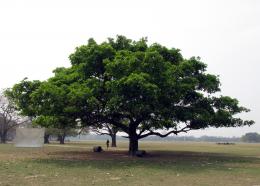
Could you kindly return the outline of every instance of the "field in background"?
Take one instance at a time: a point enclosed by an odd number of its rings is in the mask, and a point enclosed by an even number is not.
[[[140,143],[140,149],[146,150],[149,154],[144,158],[134,158],[127,156],[127,142],[119,142],[118,148],[105,150],[105,141],[90,141],[83,143],[68,143],[64,145],[54,144],[47,145],[40,149],[30,148],[16,148],[11,144],[0,144],[0,186],[21,185],[53,185],[57,186],[86,185],[133,185],[144,186],[148,185],[201,186],[225,185],[226,186],[260,186],[260,144],[217,145],[213,143],[195,143],[181,142],[177,143],[171,142],[150,142],[144,141]],[[96,145],[102,145],[105,151],[101,153],[92,153],[92,147]]]

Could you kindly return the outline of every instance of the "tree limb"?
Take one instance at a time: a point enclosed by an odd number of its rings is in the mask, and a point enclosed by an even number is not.
[[[179,133],[183,132],[187,132],[191,130],[191,128],[190,128],[187,126],[179,130],[174,130],[170,131],[167,133],[166,134],[162,134],[158,132],[154,132],[150,130],[148,133],[141,135],[137,138],[141,139],[151,135],[155,135],[164,138],[162,137],[166,137],[170,135],[170,134],[174,134],[177,135]]]

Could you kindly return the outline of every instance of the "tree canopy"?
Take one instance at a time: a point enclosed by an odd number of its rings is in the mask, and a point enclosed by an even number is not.
[[[156,43],[148,45],[146,37],[135,42],[123,36],[118,36],[114,39],[110,38],[105,42],[99,44],[93,39],[89,39],[87,44],[76,48],[75,52],[70,55],[71,67],[67,68],[57,68],[54,72],[54,76],[43,82],[32,91],[28,90],[22,90],[28,99],[34,114],[39,118],[54,118],[63,121],[65,126],[72,124],[78,119],[83,126],[91,126],[106,123],[113,125],[129,135],[129,153],[134,156],[138,148],[138,140],[151,135],[163,137],[173,134],[211,127],[237,127],[254,124],[252,120],[243,120],[235,115],[242,112],[249,112],[247,108],[240,106],[238,100],[227,96],[215,96],[220,90],[220,82],[218,76],[206,72],[207,65],[198,57],[194,57],[187,59],[182,56],[179,49],[166,47]],[[26,113],[31,114],[30,109],[19,107]],[[24,81],[14,86],[11,92],[21,85]],[[15,95],[16,99],[20,102],[21,97]]]

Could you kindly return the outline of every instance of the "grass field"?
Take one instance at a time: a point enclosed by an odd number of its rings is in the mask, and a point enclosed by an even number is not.
[[[16,148],[11,144],[0,144],[0,186],[23,185],[33,185],[67,186],[76,185],[138,185],[142,186],[157,185],[161,186],[165,185],[184,186],[212,186],[216,185],[227,186],[260,186],[260,144],[217,145],[213,143],[188,143],[166,142],[140,142],[140,148],[145,150],[150,154],[144,158],[135,158],[127,156],[127,142],[119,142],[118,148],[107,150],[101,153],[93,153],[91,148],[95,145],[104,145],[104,142],[92,141],[84,143],[68,143],[64,145],[53,144],[47,145],[40,149],[34,148]]]

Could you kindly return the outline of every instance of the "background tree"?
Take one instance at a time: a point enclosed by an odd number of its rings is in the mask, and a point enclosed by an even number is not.
[[[111,137],[111,147],[117,147],[117,143],[116,136],[119,131],[120,130],[116,127],[110,124],[106,124],[108,123],[104,124],[100,126],[93,126],[90,128],[91,130],[92,131],[99,135],[107,135]]]
[[[96,126],[107,123],[116,127],[129,135],[129,153],[134,156],[138,148],[138,140],[146,137],[152,135],[163,137],[173,134],[211,127],[236,127],[254,124],[254,121],[244,121],[234,115],[243,112],[248,112],[249,110],[238,105],[238,100],[225,96],[218,97],[215,93],[220,91],[220,83],[218,77],[212,74],[206,72],[206,65],[197,57],[186,59],[182,56],[179,49],[172,48],[168,48],[156,43],[148,46],[146,37],[138,41],[133,41],[123,36],[119,36],[115,39],[109,38],[108,42],[98,44],[91,38],[86,45],[78,47],[74,53],[70,55],[71,67],[67,68],[59,68],[54,71],[55,75],[34,92],[31,95],[36,105],[37,115],[69,118],[73,120],[80,119],[82,124],[86,126]],[[64,126],[70,123],[65,121]]]
[[[5,94],[8,98],[10,101],[11,99],[16,108],[16,110],[18,110],[21,115],[30,117],[31,118],[35,118],[36,116],[35,108],[33,107],[33,103],[31,98],[31,94],[41,85],[41,82],[37,80],[34,81],[30,81],[26,78],[25,77],[22,81],[16,84],[10,89],[5,90]]]
[[[76,137],[78,134],[78,130],[73,128],[68,128],[66,129],[57,129],[57,140],[61,143],[59,144],[64,144],[65,142],[65,138],[68,137]]]
[[[54,130],[56,129],[52,128],[47,128],[45,129],[44,140],[44,144],[49,144],[50,142],[50,138],[53,134],[54,136]]]
[[[241,137],[241,140],[244,142],[255,143],[260,142],[260,135],[257,133],[246,133],[245,135]]]
[[[7,97],[5,97],[3,93],[0,93],[0,133],[1,143],[6,143],[8,131],[9,131],[17,127],[17,126],[25,124],[27,122],[29,122],[29,119],[24,117],[20,116],[11,100],[8,100]]]
[[[65,138],[68,137],[74,137],[78,135],[79,133],[80,132],[76,129],[71,128],[67,129],[60,129],[54,128],[48,127],[50,128],[45,128],[45,130],[44,143],[48,144],[50,143],[50,139],[56,138],[59,142],[60,144],[64,144],[65,142]]]
[[[75,117],[71,113],[71,108],[68,102],[68,91],[65,85],[59,87],[55,84],[59,84],[59,80],[54,78],[44,82],[36,81],[28,81],[26,78],[17,84],[11,89],[7,90],[6,93],[14,102],[18,110],[20,110],[22,114],[32,117],[34,125],[40,125],[46,128],[54,128],[59,129],[59,139],[61,144],[64,144],[65,137],[70,133],[71,133],[72,129],[77,127],[76,124]],[[45,142],[48,143],[49,134],[47,132],[45,135]]]

